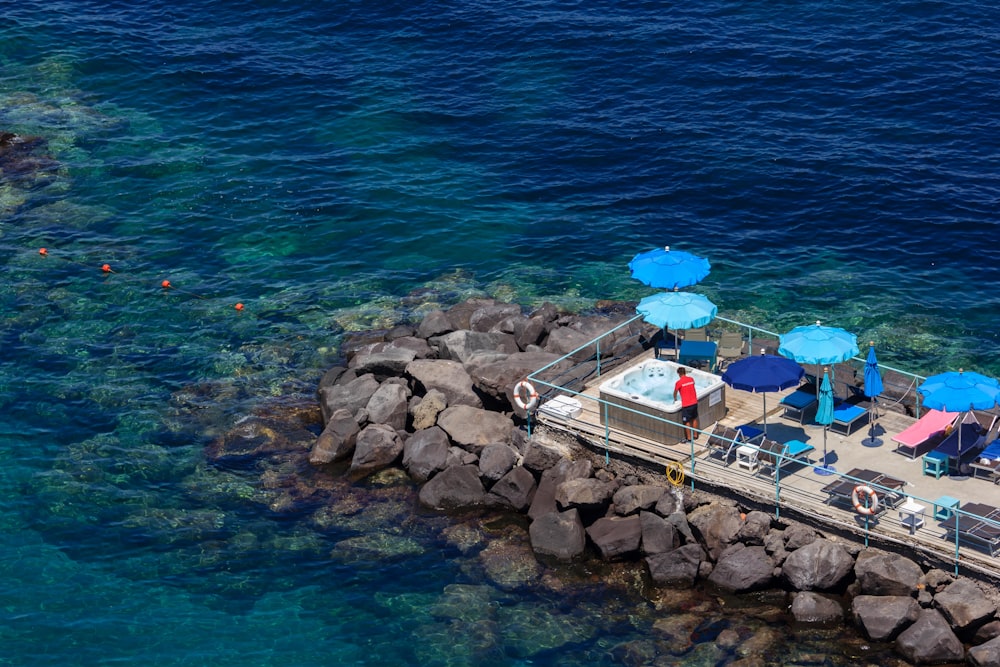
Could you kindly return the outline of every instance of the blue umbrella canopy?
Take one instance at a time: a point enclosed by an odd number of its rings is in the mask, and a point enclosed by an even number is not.
[[[637,254],[629,263],[632,277],[649,286],[673,290],[697,284],[710,273],[710,264],[707,259],[682,251],[672,250],[668,246]]]
[[[721,377],[724,382],[735,389],[763,394],[763,430],[766,436],[767,428],[766,393],[780,391],[798,385],[804,375],[804,369],[796,362],[788,358],[764,354],[763,350],[760,355],[750,356],[736,361],[727,366]]]
[[[705,326],[715,318],[718,309],[708,298],[698,294],[687,292],[674,291],[659,293],[643,298],[639,303],[636,309],[646,322],[662,328],[679,329],[689,329]]]
[[[965,372],[961,369],[957,372],[947,372],[929,377],[916,389],[923,397],[923,405],[928,408],[956,412],[962,412],[974,409],[987,410],[994,408],[1000,398],[1000,381],[974,372]]]
[[[840,328],[822,326],[819,321],[815,325],[799,326],[779,337],[779,354],[801,363],[825,365],[841,362],[851,358],[859,353],[856,336]]]
[[[883,385],[879,370],[873,342],[870,342],[869,351],[867,355],[864,371],[864,392],[867,397],[874,398],[883,392]]]

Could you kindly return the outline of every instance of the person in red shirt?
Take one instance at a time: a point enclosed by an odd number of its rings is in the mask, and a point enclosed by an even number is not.
[[[673,396],[675,402],[680,394],[682,408],[681,413],[682,423],[688,426],[687,433],[690,440],[694,441],[696,437],[695,430],[699,429],[698,412],[698,401],[694,379],[687,375],[687,369],[679,366],[678,371],[679,377],[674,387]]]

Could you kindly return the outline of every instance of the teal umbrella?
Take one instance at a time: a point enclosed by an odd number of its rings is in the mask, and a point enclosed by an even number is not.
[[[821,475],[830,475],[834,470],[832,466],[827,465],[826,461],[827,453],[827,432],[834,419],[834,400],[832,387],[829,377],[829,369],[824,367],[824,373],[819,392],[819,400],[818,407],[815,419],[816,423],[823,425],[824,452],[821,466],[814,468],[814,472]]]
[[[710,271],[710,264],[708,260],[684,251],[672,250],[668,246],[637,254],[629,263],[632,277],[651,287],[673,289],[692,286],[706,277]]]

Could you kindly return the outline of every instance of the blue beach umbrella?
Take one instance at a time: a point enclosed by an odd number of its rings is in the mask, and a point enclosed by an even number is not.
[[[645,322],[664,329],[687,329],[705,326],[714,319],[717,313],[717,306],[702,295],[689,292],[672,291],[659,293],[643,298],[637,306],[636,311],[643,316]],[[677,342],[676,335],[674,339],[676,350]]]
[[[798,385],[804,374],[804,369],[796,362],[788,358],[765,354],[762,350],[760,355],[749,356],[734,362],[727,366],[721,377],[724,382],[735,389],[762,394],[764,407],[763,428],[766,437],[766,393],[780,391]]]
[[[662,328],[679,329],[691,329],[705,326],[715,318],[718,308],[706,297],[697,293],[674,291],[658,293],[644,298],[638,304],[636,309],[646,322]]]
[[[859,353],[856,336],[840,328],[822,326],[818,320],[815,325],[799,326],[779,337],[779,353],[800,363],[823,365],[839,363],[851,358]]]
[[[831,475],[834,469],[826,464],[827,452],[827,431],[834,418],[834,399],[832,387],[829,377],[829,369],[825,368],[823,378],[819,390],[819,401],[817,411],[815,418],[816,423],[823,425],[823,436],[824,442],[823,465],[813,469],[817,474],[826,475]]]
[[[873,401],[873,406],[869,413],[869,437],[861,442],[866,447],[876,447],[882,444],[882,439],[875,437],[875,419],[877,415],[877,397],[883,392],[883,385],[874,348],[874,342],[871,340],[864,370],[864,394]]]
[[[683,251],[671,250],[668,245],[661,249],[657,249],[637,254],[629,263],[632,277],[649,286],[673,290],[694,285],[706,277],[710,271],[710,264],[707,259]]]
[[[970,412],[974,410],[989,410],[994,408],[1000,398],[1000,384],[997,380],[975,372],[965,372],[961,369],[957,372],[946,372],[927,378],[916,390],[924,397],[922,402],[925,407],[952,412]],[[959,435],[958,450],[961,451],[961,442],[962,430],[959,426]]]

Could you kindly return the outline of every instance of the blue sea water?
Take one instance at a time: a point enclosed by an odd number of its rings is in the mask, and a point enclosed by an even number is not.
[[[250,415],[310,396],[346,332],[417,320],[427,311],[475,295],[583,311],[603,299],[636,300],[650,291],[628,277],[627,262],[637,252],[667,244],[707,256],[713,272],[699,287],[728,316],[779,331],[819,319],[877,342],[881,362],[925,373],[964,368],[1000,375],[997,310],[1000,191],[1000,10],[984,2],[555,3],[539,2],[148,2],[20,0],[0,3],[0,131],[41,138],[45,144],[0,165],[0,311],[3,323],[0,374],[0,664],[643,664],[624,647],[640,646],[663,615],[696,614],[705,620],[694,636],[712,640],[723,625],[743,635],[768,633],[774,661],[846,664],[881,650],[845,636],[792,628],[780,619],[691,594],[650,601],[613,573],[564,573],[568,583],[526,588],[499,584],[448,520],[415,512],[411,487],[329,481],[329,492],[355,511],[290,515],[274,509],[281,499],[255,476],[206,466],[202,447]],[[663,663],[725,663],[706,640],[690,651],[660,646]]]

